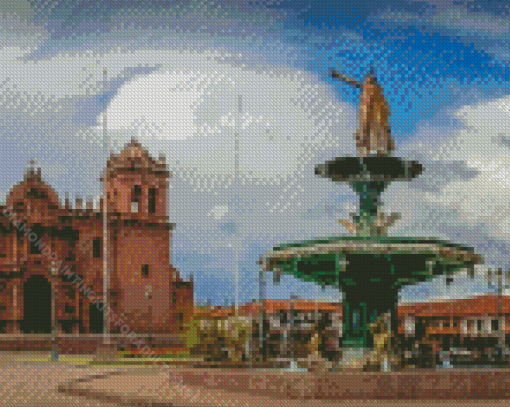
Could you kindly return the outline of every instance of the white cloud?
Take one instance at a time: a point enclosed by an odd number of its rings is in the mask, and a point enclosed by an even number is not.
[[[436,177],[444,177],[441,188],[431,192],[424,190],[413,190],[412,201],[402,200],[402,195],[395,196],[395,184],[388,188],[390,194],[384,196],[390,198],[387,203],[393,199],[392,208],[401,206],[403,216],[408,216],[408,221],[419,219],[419,212],[427,205],[454,215],[449,221],[455,221],[457,214],[464,225],[488,224],[490,229],[491,236],[510,242],[510,156],[510,149],[506,144],[507,129],[510,128],[509,97],[461,108],[453,114],[464,123],[464,129],[433,128],[433,135],[427,127],[418,132],[415,139],[419,141],[406,145],[404,150],[415,151],[427,169],[427,163],[430,171],[437,163],[464,163],[464,170],[461,165],[450,166],[459,171],[473,170],[473,175],[469,177],[447,172],[435,174]],[[401,185],[400,188],[410,191],[410,185]],[[428,176],[425,171],[420,177]],[[420,181],[414,180],[415,186]]]
[[[137,79],[122,88],[111,102],[107,111],[109,128],[116,130],[133,130],[138,138],[156,138],[170,140],[184,140],[194,135],[197,131],[193,115],[194,105],[202,95],[200,88],[188,85],[193,78],[191,74],[177,73],[173,75],[158,74]]]
[[[289,188],[289,199],[285,198],[275,210],[287,210],[293,203],[295,190],[301,191],[302,187],[296,178],[313,167],[315,157],[322,153],[330,156],[354,153],[353,133],[355,129],[353,106],[338,102],[330,89],[311,74],[289,68],[246,68],[242,63],[246,56],[217,52],[167,51],[137,51],[124,54],[113,52],[99,56],[88,50],[76,55],[60,54],[52,58],[35,62],[5,61],[0,76],[0,87],[4,113],[1,117],[9,128],[16,129],[15,117],[26,119],[28,130],[23,136],[30,145],[72,146],[83,141],[102,146],[103,138],[103,116],[96,111],[97,126],[87,127],[83,118],[88,115],[88,106],[95,109],[98,102],[91,97],[102,94],[109,84],[126,77],[129,68],[157,67],[157,71],[144,77],[138,76],[120,88],[107,108],[109,147],[118,150],[134,135],[151,151],[165,151],[168,164],[175,178],[183,179],[198,191],[218,192],[232,184],[235,176],[244,184],[262,185],[289,180],[294,182]],[[235,175],[235,145],[236,133],[238,138],[239,174]],[[242,114],[236,112],[236,95],[242,95]],[[108,68],[107,79],[103,81],[103,66]]]
[[[53,178],[57,178],[68,174],[69,170],[68,166],[62,164],[50,163],[45,163],[41,165],[41,172],[44,178],[46,176],[50,176]]]
[[[17,18],[18,22],[20,21],[25,21],[32,17],[32,12],[29,1],[24,0],[2,0],[0,7],[0,16],[7,16]]]
[[[213,60],[206,54],[174,54],[180,63],[124,85],[111,102],[107,111],[109,133],[129,132],[143,143],[153,143],[166,150],[169,165],[177,176],[187,177],[200,190],[227,187],[234,177],[235,163],[235,140],[238,140],[239,175],[245,182],[294,177],[322,150],[355,150],[352,139],[354,110],[346,104],[337,103],[327,87],[306,73],[288,68],[277,68],[264,70],[248,69],[233,64]],[[236,99],[239,94],[242,98],[242,113],[237,112]],[[100,130],[102,117],[98,117],[98,130]]]
[[[213,216],[215,220],[219,220],[223,218],[228,212],[228,206],[215,206],[208,214],[208,216]]]

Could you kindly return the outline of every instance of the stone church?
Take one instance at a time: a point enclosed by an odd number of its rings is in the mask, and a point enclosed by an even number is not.
[[[52,291],[55,296],[55,315],[59,336],[96,336],[103,332],[103,314],[97,302],[103,300],[104,270],[108,270],[109,279],[107,301],[111,309],[135,334],[156,335],[177,334],[193,312],[193,282],[181,280],[178,272],[170,263],[170,244],[175,224],[170,223],[167,200],[170,174],[163,157],[154,160],[137,140],[132,139],[119,154],[112,154],[100,179],[106,196],[106,205],[102,197],[98,208],[94,208],[91,200],[87,201],[84,208],[82,199],[77,199],[73,209],[67,198],[63,204],[54,189],[42,179],[40,168],[31,168],[25,172],[24,179],[13,187],[0,209],[3,213],[0,223],[0,337],[16,335],[20,338],[32,334],[50,334],[52,325]],[[52,281],[52,260],[60,262],[74,274],[71,279],[63,273],[55,273]],[[95,295],[86,295],[75,281],[79,277]],[[120,334],[121,327],[111,324],[110,331],[113,336]],[[106,206],[106,216],[102,216]]]

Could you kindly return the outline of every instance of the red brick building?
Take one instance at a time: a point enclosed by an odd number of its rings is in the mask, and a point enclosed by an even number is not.
[[[170,243],[174,226],[169,220],[167,199],[170,174],[163,158],[154,160],[136,140],[131,140],[120,154],[112,154],[101,178],[107,202],[106,234],[103,230],[103,198],[98,208],[94,208],[90,200],[83,209],[83,201],[78,198],[73,209],[67,198],[63,204],[54,189],[43,180],[40,169],[32,168],[26,172],[23,180],[12,188],[4,206],[0,207],[4,215],[0,221],[0,333],[11,334],[51,333],[51,291],[55,289],[58,327],[61,334],[85,335],[102,333],[103,316],[95,300],[102,300],[105,265],[109,271],[109,305],[131,330],[138,334],[166,334],[177,333],[185,320],[190,318],[193,311],[193,283],[182,281],[177,270],[170,263]],[[52,289],[51,275],[52,259],[61,268],[68,267],[71,278],[60,272]],[[119,334],[122,326],[111,326],[111,334]],[[79,290],[84,284],[93,291],[93,295]],[[79,277],[83,282],[81,286],[74,280]]]

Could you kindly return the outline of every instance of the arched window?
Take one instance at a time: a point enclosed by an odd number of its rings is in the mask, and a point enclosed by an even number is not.
[[[144,277],[148,277],[149,275],[149,266],[150,265],[146,264],[142,266],[142,276]]]
[[[149,198],[148,207],[149,213],[155,213],[156,211],[156,188],[150,188],[149,191]]]
[[[101,256],[101,238],[94,238],[93,243],[93,257],[96,258],[100,258]]]
[[[34,240],[28,239],[30,244],[30,254],[41,254],[42,243],[40,240],[40,238],[42,235],[43,228],[42,230],[41,224],[33,224],[31,228],[32,232],[35,233],[36,239]]]
[[[139,205],[142,193],[141,187],[139,185],[135,185],[132,192],[131,203],[131,212],[135,213],[139,211]]]

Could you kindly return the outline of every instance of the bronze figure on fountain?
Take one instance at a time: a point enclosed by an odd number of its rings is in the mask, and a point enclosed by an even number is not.
[[[395,149],[395,144],[391,136],[391,131],[389,121],[390,109],[384,96],[382,87],[378,83],[372,68],[362,83],[333,70],[331,73],[332,77],[342,79],[347,83],[355,86],[361,90],[359,114],[359,127],[355,134],[357,157],[350,157],[338,158],[324,165],[316,166],[316,174],[328,177],[335,181],[347,182],[360,196],[360,215],[352,214],[353,219],[342,219],[338,221],[350,232],[358,236],[385,236],[388,229],[401,217],[397,212],[387,215],[377,210],[379,195],[392,180],[401,179],[411,179],[421,172],[421,166],[414,162],[405,162],[390,155]]]
[[[388,156],[395,150],[395,146],[391,136],[389,121],[390,110],[383,93],[382,87],[377,82],[372,68],[362,84],[357,81],[342,74],[337,71],[332,71],[332,77],[342,79],[347,83],[353,85],[362,90],[360,101],[359,118],[359,128],[355,134],[358,157],[366,157],[374,155],[379,156]]]

